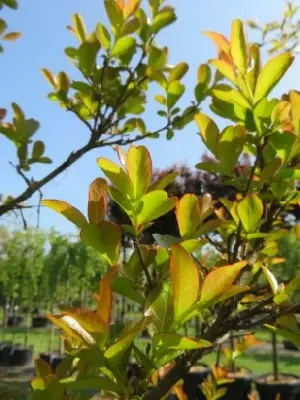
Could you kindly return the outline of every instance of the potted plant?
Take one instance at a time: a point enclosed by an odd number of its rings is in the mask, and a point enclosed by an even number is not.
[[[272,358],[273,372],[269,374],[262,375],[255,378],[256,388],[260,398],[260,400],[274,400],[278,395],[280,399],[289,400],[293,400],[297,399],[300,393],[300,378],[292,373],[284,374],[279,372],[278,352],[277,341],[277,336],[275,332],[272,332]]]

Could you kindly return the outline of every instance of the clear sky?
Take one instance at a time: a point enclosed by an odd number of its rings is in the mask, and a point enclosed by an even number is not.
[[[90,31],[98,21],[106,22],[102,0],[20,0],[20,7],[18,11],[1,11],[9,24],[10,30],[20,30],[24,36],[15,43],[8,43],[4,54],[0,58],[1,107],[9,108],[11,101],[19,103],[27,115],[40,121],[41,127],[36,137],[46,142],[46,152],[54,161],[54,165],[61,163],[71,151],[81,145],[88,138],[86,128],[74,116],[67,113],[56,104],[48,100],[49,85],[40,73],[40,68],[45,67],[56,73],[62,70],[68,71],[74,77],[74,71],[64,53],[63,49],[77,42],[66,28],[71,22],[71,15],[76,12],[82,14]],[[178,21],[160,34],[159,44],[169,46],[170,64],[185,61],[191,65],[186,83],[188,88],[185,98],[186,102],[191,98],[197,67],[216,55],[214,45],[200,33],[205,30],[217,31],[228,35],[233,18],[250,19],[258,18],[264,22],[279,18],[284,5],[284,0],[168,0],[177,9]],[[87,155],[43,189],[44,197],[67,200],[85,213],[87,201],[88,184],[101,173],[96,164],[96,158],[100,156],[115,159],[115,152],[111,149],[98,149]],[[150,149],[155,167],[161,168],[166,167],[175,162],[187,163],[192,166],[198,161],[204,150],[194,124],[190,124],[184,131],[179,131],[170,143],[163,138],[144,142]],[[0,193],[16,195],[24,188],[22,180],[7,163],[15,160],[14,147],[0,135]],[[52,226],[63,232],[73,231],[72,225],[62,217],[49,210],[43,210],[41,216],[41,226],[45,228]],[[299,67],[298,59],[277,90],[299,89],[300,80]],[[163,122],[156,117],[154,104],[151,100],[145,116],[146,122],[159,128]],[[51,166],[40,166],[32,170],[32,174],[38,178],[50,171]],[[3,218],[0,222],[5,222],[8,218]]]

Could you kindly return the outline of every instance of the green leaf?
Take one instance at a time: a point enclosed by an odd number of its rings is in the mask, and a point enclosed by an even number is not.
[[[77,14],[74,14],[72,18],[76,35],[81,42],[83,42],[85,41],[87,37],[87,33],[83,18],[82,16],[76,13]]]
[[[220,297],[224,295],[234,282],[242,269],[247,266],[247,261],[242,261],[234,264],[217,268],[209,273],[206,277],[203,283],[201,290],[200,302],[200,306],[207,306],[218,301]]]
[[[167,94],[167,103],[168,109],[171,109],[178,101],[184,93],[185,91],[185,86],[178,81],[173,81],[168,85]]]
[[[146,192],[151,182],[152,178],[152,163],[150,154],[145,146],[131,146],[127,154],[126,167],[129,177],[132,183],[133,189],[133,195],[135,199],[141,198]]]
[[[256,85],[257,79],[259,75],[261,67],[260,53],[260,49],[258,45],[256,44],[250,44],[249,47],[249,55],[251,67],[247,74],[247,78],[251,92],[254,93]]]
[[[176,81],[180,81],[187,72],[188,72],[189,68],[188,64],[184,62],[181,62],[175,66],[171,71],[169,77],[169,82]]]
[[[122,233],[121,228],[117,225],[111,222],[104,221],[100,224],[95,224],[89,223],[84,225],[80,233],[80,236],[83,242],[91,246],[100,252],[103,256],[111,265],[115,265],[118,263],[120,256],[120,250]]]
[[[180,242],[182,240],[179,238],[175,237],[171,235],[164,235],[158,234],[154,234],[152,235],[156,242],[160,247],[167,248],[167,249],[171,247],[174,244],[176,244]]]
[[[104,4],[108,17],[113,29],[114,33],[117,34],[124,20],[122,11],[115,0],[104,0]]]
[[[260,185],[264,185],[264,184],[268,183],[271,178],[274,179],[274,178],[280,169],[282,165],[282,162],[280,158],[275,158],[268,163],[261,172],[260,177]]]
[[[207,221],[198,228],[193,236],[193,237],[197,237],[196,238],[203,235],[206,235],[213,232],[224,223],[222,221],[218,219],[214,219],[214,220]]]
[[[198,299],[200,283],[200,278],[198,268],[193,259],[188,252],[179,245],[174,245],[171,249],[170,269],[173,287],[174,309],[174,316],[177,321],[187,312]]]
[[[172,209],[173,209],[176,203],[176,198],[174,197],[168,198],[167,192],[160,190],[155,190],[148,193],[143,196],[140,201],[137,207],[136,214],[136,221],[138,225],[143,225],[154,220],[167,213]]]
[[[246,132],[242,126],[237,125],[235,126],[229,126],[223,130],[220,135],[217,147],[217,157],[223,167],[225,173],[229,174],[229,175],[233,174],[234,168],[243,150],[244,145],[247,139]]]
[[[121,31],[121,35],[129,35],[135,33],[140,27],[140,21],[139,19],[134,17],[135,18],[132,18],[123,25]]]
[[[264,273],[271,288],[274,296],[276,296],[278,293],[279,286],[277,280],[272,272],[266,267],[262,265],[262,267],[261,267]]]
[[[117,384],[107,377],[93,377],[80,375],[76,378],[75,376],[62,379],[58,382],[65,388],[71,390],[84,390],[88,389],[91,390],[95,390],[102,391],[100,390],[111,391],[117,393],[123,393],[122,388]]]
[[[159,332],[165,332],[169,330],[173,322],[174,312],[173,299],[172,292],[172,288],[170,284],[166,282],[162,284],[158,284],[147,296],[145,300],[144,310],[144,315],[151,317],[151,325],[153,325],[153,329],[156,333]]]
[[[134,37],[130,36],[124,36],[117,40],[113,47],[111,51],[111,56],[116,57],[122,56],[129,52],[134,50],[136,45],[136,41]]]
[[[98,42],[90,41],[86,41],[81,44],[78,51],[79,67],[82,71],[85,76],[90,76],[92,73],[96,65],[96,57],[100,46]]]
[[[0,35],[2,35],[7,28],[7,24],[1,17],[0,19]]]
[[[153,341],[154,357],[157,359],[161,358],[163,355],[173,350],[193,350],[203,348],[207,348],[212,346],[212,343],[206,340],[202,339],[198,340],[194,340],[187,337],[182,336],[178,334],[170,333],[161,333],[153,336]]]
[[[209,117],[206,115],[202,113],[198,113],[194,118],[197,125],[200,131],[200,135],[202,139],[203,142],[206,146],[213,154],[217,154],[217,145],[219,134],[219,130],[217,126],[213,120]]]
[[[41,71],[43,75],[48,81],[55,90],[56,90],[57,86],[57,82],[56,78],[48,69],[44,68],[42,68]]]
[[[196,195],[187,193],[179,200],[176,206],[176,216],[177,222],[179,229],[180,234],[182,238],[189,238],[194,234],[201,222],[201,207],[199,199]]]
[[[120,192],[120,191],[113,187],[109,187],[108,190],[110,197],[125,211],[128,216],[131,216],[133,213],[133,203],[122,195]]]
[[[242,74],[246,74],[248,67],[248,48],[244,32],[243,26],[243,22],[237,19],[232,22],[231,32],[230,49],[232,58],[235,65]]]
[[[151,46],[148,53],[148,63],[151,68],[159,70],[163,69],[166,66],[168,58],[168,47],[160,48],[156,46],[152,45]]]
[[[44,142],[40,141],[35,141],[34,144],[32,152],[32,158],[35,159],[39,159],[43,154],[45,150],[45,147]]]
[[[272,332],[273,332],[292,342],[297,346],[300,347],[300,334],[296,334],[293,332],[289,331],[289,330],[277,327],[267,324],[266,324],[263,326]]]
[[[133,191],[132,184],[128,176],[123,169],[116,164],[109,160],[104,158],[98,158],[97,161],[98,165],[101,169],[105,176],[115,185],[119,192],[123,194],[123,196],[127,197],[131,195]]]
[[[210,80],[211,80],[211,72],[210,67],[206,64],[201,64],[198,69],[197,74],[197,84],[194,91],[196,100],[200,102],[204,100],[208,93]]]
[[[293,61],[293,57],[290,53],[286,52],[287,53],[280,54],[274,57],[264,66],[259,75],[257,80],[255,92],[254,97],[255,104],[268,95],[281,79],[292,63]]]
[[[285,179],[299,180],[300,178],[300,169],[292,168],[285,168],[279,172],[279,177]]]
[[[96,27],[96,35],[101,45],[105,50],[109,50],[111,45],[111,38],[109,33],[105,26],[99,22]]]
[[[246,99],[242,93],[228,85],[224,84],[218,84],[220,85],[215,85],[212,91],[213,96],[219,100],[220,100],[234,104],[236,104],[242,107],[247,109],[251,109],[251,105],[250,105],[248,100]]]
[[[42,200],[41,203],[43,205],[54,210],[55,211],[61,214],[78,227],[81,228],[86,224],[87,224],[87,221],[83,214],[76,208],[71,205],[67,202],[66,201],[54,200]]]
[[[70,86],[70,81],[68,76],[66,72],[60,71],[57,77],[57,87],[58,91],[62,92],[67,94],[68,91]]]
[[[12,9],[18,9],[18,4],[17,0],[1,0],[1,4],[2,3],[8,7]]]
[[[263,213],[263,205],[261,200],[254,194],[248,194],[245,198],[238,203],[237,208],[237,212],[239,217],[246,232],[253,232],[259,223],[262,217]]]
[[[151,27],[153,33],[157,33],[162,29],[174,22],[177,18],[174,9],[171,7],[166,7],[158,13],[156,15],[153,20]]]
[[[143,306],[144,302],[144,299],[140,292],[137,289],[135,283],[131,280],[127,278],[123,277],[118,277],[113,281],[112,286],[112,290],[122,296],[126,297],[135,302]]]
[[[149,187],[149,191],[164,189],[176,179],[180,174],[180,173],[176,171],[165,175],[161,179],[156,182],[155,182]]]
[[[146,317],[139,321],[135,323],[125,332],[123,332],[119,339],[113,344],[105,351],[104,356],[109,364],[113,366],[121,369],[127,366],[127,359],[124,360],[124,357],[126,354],[127,349],[131,346],[134,340],[150,323],[151,319]]]
[[[234,83],[236,82],[236,76],[235,71],[233,66],[228,63],[224,60],[216,59],[211,59],[213,60],[209,60],[209,63],[216,68],[218,72],[231,82]]]

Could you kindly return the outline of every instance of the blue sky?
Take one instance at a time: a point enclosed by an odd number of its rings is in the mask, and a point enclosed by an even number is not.
[[[106,22],[102,0],[21,0],[19,10],[1,12],[9,24],[10,30],[20,30],[23,35],[19,41],[7,44],[4,56],[1,56],[0,69],[1,93],[1,107],[9,108],[10,103],[14,101],[20,105],[27,115],[40,121],[41,127],[36,137],[46,142],[46,152],[54,161],[54,165],[61,163],[71,151],[81,145],[87,139],[88,132],[82,123],[47,99],[47,94],[50,90],[48,84],[40,73],[40,68],[45,67],[56,73],[63,70],[74,76],[74,70],[65,56],[63,49],[76,43],[72,35],[65,27],[71,23],[71,15],[76,12],[82,14],[90,31],[98,21]],[[263,22],[279,18],[284,4],[284,0],[254,0],[250,1],[232,0],[223,1],[219,0],[168,0],[176,9],[178,21],[161,33],[158,42],[169,47],[170,64],[185,61],[190,64],[190,70],[186,80],[187,90],[184,100],[191,98],[197,67],[216,55],[213,44],[201,32],[205,30],[217,31],[228,35],[233,18],[249,19],[258,18]],[[96,164],[96,158],[102,156],[115,160],[115,152],[111,149],[99,149],[90,153],[43,189],[45,198],[53,198],[66,200],[85,212],[87,201],[88,184],[101,173]],[[192,166],[198,161],[204,150],[193,123],[184,130],[179,132],[170,143],[164,139],[144,141],[152,153],[154,166],[160,168],[166,167],[175,162],[187,163]],[[14,147],[4,138],[0,136],[0,171],[1,193],[14,195],[20,193],[24,187],[22,181],[7,163],[15,160]],[[42,210],[41,225],[45,229],[54,226],[62,232],[69,232],[73,230],[70,223],[50,210]],[[277,90],[299,89],[300,79],[298,59]],[[164,121],[155,116],[156,107],[151,99],[144,119],[152,126],[159,128]],[[37,178],[41,177],[49,171],[52,166],[40,166],[32,170],[32,174]],[[9,220],[5,216],[0,223]]]

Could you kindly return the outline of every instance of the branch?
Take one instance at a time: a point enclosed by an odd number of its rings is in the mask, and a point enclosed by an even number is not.
[[[152,280],[147,267],[144,262],[141,251],[138,239],[134,239],[134,246],[140,260],[142,268],[146,276],[148,284],[149,289],[153,288],[153,285]]]

